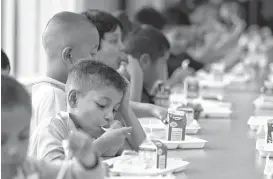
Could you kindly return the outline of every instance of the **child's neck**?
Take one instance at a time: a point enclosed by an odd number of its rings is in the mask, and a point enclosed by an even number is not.
[[[47,72],[47,77],[49,77],[65,84],[67,79],[67,75],[60,74],[60,73],[59,71],[54,69],[54,66],[53,68],[49,68]]]

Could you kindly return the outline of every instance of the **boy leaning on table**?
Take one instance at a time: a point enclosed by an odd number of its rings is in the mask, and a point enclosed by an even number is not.
[[[160,31],[153,27],[148,25],[143,25],[140,29],[131,34],[126,39],[124,43],[125,48],[124,52],[132,56],[134,60],[136,60],[139,64],[143,72],[143,81],[142,98],[142,102],[150,103],[154,103],[153,98],[151,92],[155,83],[159,80],[165,80],[166,76],[164,76],[164,73],[167,68],[167,61],[169,57],[169,53],[170,45],[168,41],[164,35]],[[121,74],[128,77],[128,73],[119,69]]]
[[[99,43],[99,34],[95,26],[82,16],[78,14],[69,12],[62,12],[55,15],[48,23],[43,34],[43,45],[47,56],[48,64],[47,76],[33,83],[31,87],[32,89],[32,102],[34,113],[31,123],[31,128],[30,133],[32,133],[41,121],[54,117],[59,111],[66,111],[65,84],[67,77],[68,69],[76,62],[80,59],[88,58],[96,54]],[[134,108],[135,112],[137,112],[138,117],[154,116],[159,118],[164,119],[167,113],[167,110],[158,107],[154,105],[143,104],[132,102],[130,102],[130,107]],[[144,131],[137,120],[133,119],[128,115],[125,119],[127,124],[134,128],[132,134],[138,134],[138,138],[135,142],[138,146],[145,137]],[[100,58],[100,61],[116,69],[122,59],[118,58]]]
[[[31,136],[33,132],[42,121],[52,118],[60,111],[66,111],[65,83],[67,78],[68,71],[78,60],[83,59],[92,58],[96,54],[99,43],[99,35],[96,27],[89,22],[86,18],[78,14],[69,12],[62,12],[53,16],[53,17],[48,23],[43,34],[43,44],[47,57],[48,63],[47,76],[35,82],[32,86],[32,103],[34,111],[34,115],[31,121]],[[131,126],[135,129],[132,132],[132,139],[128,139],[133,149],[137,149],[139,144],[144,140],[145,134],[139,122],[136,118],[132,118],[130,113],[134,113],[130,109],[128,114],[123,113],[126,124]],[[119,63],[118,58],[109,62],[108,58],[100,58],[100,61],[114,67],[114,65]]]
[[[128,149],[127,139],[129,140],[133,137],[132,130],[135,130],[131,127],[123,127],[121,121],[115,121],[114,119],[118,110],[122,113],[128,113],[129,98],[128,83],[125,78],[120,75],[116,70],[98,61],[92,60],[81,60],[73,66],[69,73],[66,85],[67,111],[62,111],[54,117],[48,120],[44,120],[36,129],[30,139],[29,151],[29,155],[38,159],[43,159],[50,162],[64,160],[65,156],[64,149],[62,145],[62,141],[67,139],[71,131],[83,131],[94,139],[93,146],[94,150],[102,156],[115,156],[123,151],[124,148]],[[131,117],[135,117],[134,114],[129,112]]]
[[[1,116],[1,179],[23,179],[27,178],[38,179],[50,179],[54,178],[71,179],[78,179],[91,178],[104,179],[104,172],[101,166],[99,158],[97,154],[93,152],[92,145],[92,140],[87,135],[78,132],[69,135],[68,139],[70,144],[69,150],[74,154],[74,160],[66,161],[60,163],[50,164],[42,160],[37,160],[26,157],[29,140],[29,128],[32,109],[30,97],[25,89],[16,80],[6,76],[1,75],[1,107],[2,111]],[[66,168],[65,172],[61,176],[61,169],[64,165]]]

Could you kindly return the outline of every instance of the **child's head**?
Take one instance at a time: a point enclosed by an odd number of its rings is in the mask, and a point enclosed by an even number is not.
[[[99,44],[99,35],[97,30],[95,26],[91,23],[84,17],[82,15],[70,12],[62,12],[53,16],[47,25],[44,31],[43,36],[43,45],[49,61],[48,64],[49,65],[48,70],[54,71],[51,73],[58,73],[66,79],[68,70],[74,63],[80,59],[90,58],[96,54]]]
[[[1,74],[5,75],[9,75],[10,71],[10,63],[8,58],[4,51],[1,49]]]
[[[176,3],[174,7],[174,5],[170,6],[165,9],[164,8],[163,14],[166,20],[166,23],[169,25],[188,25],[192,24],[190,22],[189,16],[186,12],[182,11],[181,7],[177,6],[177,4]]]
[[[151,25],[152,26],[157,29],[162,30],[166,24],[166,21],[164,17],[160,12],[155,9],[151,7],[144,7],[138,11],[135,15],[135,21],[136,21],[141,24]]]
[[[144,77],[144,87],[148,89],[158,80],[159,80],[160,76],[164,72],[167,67],[167,61],[169,57],[169,53],[170,45],[168,41],[164,35],[160,31],[150,26],[145,25],[139,30],[134,33],[129,37],[125,40],[125,52],[133,57],[138,60],[143,71]]]
[[[66,87],[67,98],[68,104],[68,111],[73,119],[75,120],[78,127],[87,132],[94,137],[99,137],[102,132],[101,126],[108,126],[110,121],[114,120],[114,117],[120,105],[122,98],[127,86],[125,79],[114,69],[98,61],[92,60],[83,60],[77,63],[70,71],[68,77]]]
[[[129,17],[126,13],[127,12],[122,11],[118,11],[113,14],[113,15],[121,22],[123,27],[122,34],[122,40],[124,41],[127,36],[134,31],[139,28],[140,28],[140,24],[138,23],[132,22]]]
[[[29,95],[22,85],[15,80],[7,76],[1,75],[1,111],[1,149],[1,166],[2,170],[1,177],[4,178],[9,179],[16,175],[16,170],[19,165],[24,161],[27,151],[28,144],[29,138],[29,133],[30,119],[32,114],[31,101]]]
[[[94,9],[90,9],[86,11],[81,14],[86,17],[90,22],[96,26],[99,33],[100,39],[100,45],[99,50],[103,51],[112,50],[118,50],[123,48],[124,47],[122,41],[122,31],[123,27],[121,22],[115,17],[109,13],[100,10]]]

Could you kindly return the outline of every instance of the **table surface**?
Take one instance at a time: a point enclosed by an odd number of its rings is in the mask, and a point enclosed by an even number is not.
[[[265,165],[265,159],[259,158],[255,145],[256,145],[255,134],[248,128],[247,121],[252,114],[253,116],[254,107],[251,103],[259,96],[258,87],[252,89],[256,89],[254,90],[245,91],[240,88],[232,88],[232,90],[226,90],[225,95],[226,100],[233,104],[232,109],[233,113],[231,119],[202,119],[199,121],[202,127],[197,136],[208,141],[204,149],[200,150],[176,150],[168,152],[170,157],[175,157],[182,158],[191,163],[185,172],[186,173],[178,173],[176,178],[187,179],[263,179],[264,177],[263,173]],[[247,88],[247,86],[243,88]]]

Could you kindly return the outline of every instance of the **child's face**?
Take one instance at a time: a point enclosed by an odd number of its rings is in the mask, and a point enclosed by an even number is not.
[[[28,146],[29,138],[29,127],[30,123],[31,113],[22,107],[16,107],[13,109],[2,109],[1,118],[1,157],[2,157],[1,161],[2,175],[1,173],[2,178],[11,178],[16,175],[17,167],[22,164],[26,156]]]
[[[156,81],[160,80],[164,81],[165,79],[164,73],[167,69],[167,60],[168,60],[170,55],[169,51],[166,51],[163,56],[159,57],[156,61],[151,61],[151,62],[148,66],[147,64],[144,68],[144,65],[141,65],[143,70],[144,76],[144,85],[148,86],[149,85],[153,86],[153,85]]]
[[[100,136],[103,132],[102,127],[108,128],[110,124],[114,119],[116,113],[119,108],[123,95],[123,93],[118,91],[113,87],[103,85],[99,85],[101,86],[89,92],[84,96],[78,98],[77,105],[74,110],[74,114],[76,117],[76,119],[80,126],[84,131],[89,133],[92,137],[96,138]]]
[[[118,26],[115,31],[106,33],[105,32],[104,37],[101,41],[101,49],[99,50],[103,51],[116,50],[116,51],[120,50],[124,48],[124,45],[122,41],[122,32],[120,27]]]

